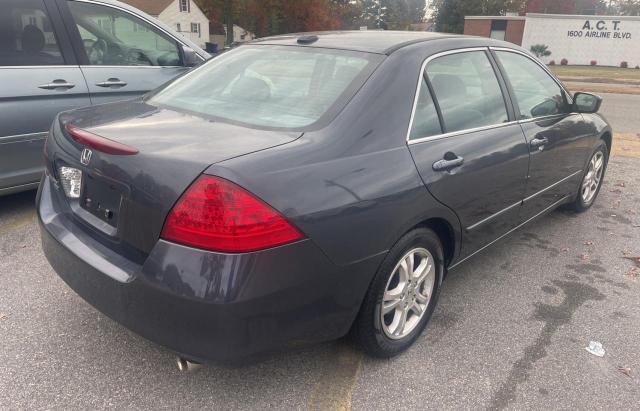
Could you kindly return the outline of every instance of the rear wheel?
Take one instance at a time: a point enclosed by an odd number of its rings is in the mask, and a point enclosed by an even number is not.
[[[379,269],[368,291],[353,329],[355,338],[366,353],[378,357],[391,357],[405,350],[418,338],[432,314],[436,304],[444,271],[442,246],[436,234],[428,229],[416,229],[405,235],[391,250]]]
[[[585,170],[583,176],[576,198],[573,204],[573,209],[579,212],[585,211],[592,206],[600,190],[606,169],[608,160],[608,150],[605,142],[601,141],[592,154]]]

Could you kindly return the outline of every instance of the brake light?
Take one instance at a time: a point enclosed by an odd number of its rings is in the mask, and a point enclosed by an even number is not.
[[[255,251],[273,247],[296,241],[304,238],[301,232],[289,223],[285,218],[272,208],[236,184],[218,177],[202,175],[187,189],[167,216],[161,235],[163,239],[185,245],[215,251],[237,253]]]
[[[137,149],[94,134],[70,124],[66,124],[65,127],[66,132],[77,142],[86,146],[107,154],[118,155],[134,155],[139,152]]]

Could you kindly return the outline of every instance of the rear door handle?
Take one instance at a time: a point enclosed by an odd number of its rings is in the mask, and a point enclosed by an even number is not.
[[[432,167],[434,171],[444,171],[452,169],[461,166],[464,162],[463,157],[456,156],[456,157],[451,159],[447,159],[448,155],[445,155],[445,159],[440,160],[435,162]]]
[[[128,83],[117,78],[109,78],[107,81],[96,83],[96,86],[107,88],[109,88],[114,87],[114,88],[126,86]]]
[[[537,148],[540,150],[542,150],[543,149],[545,145],[549,143],[549,140],[545,137],[541,138],[536,138],[532,140],[531,139],[530,146],[533,148]]]
[[[64,90],[70,89],[75,87],[75,84],[67,82],[66,80],[62,79],[57,79],[52,81],[52,82],[47,84],[39,85],[38,88],[49,90],[66,89]]]

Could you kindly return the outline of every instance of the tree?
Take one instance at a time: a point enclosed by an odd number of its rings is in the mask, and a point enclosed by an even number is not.
[[[552,53],[548,50],[548,46],[543,44],[535,44],[530,47],[530,50],[537,58],[550,56]]]
[[[464,29],[464,17],[470,15],[503,15],[509,12],[518,12],[523,11],[525,0],[435,0],[433,7],[435,11],[436,26],[436,30],[443,32],[462,33]]]

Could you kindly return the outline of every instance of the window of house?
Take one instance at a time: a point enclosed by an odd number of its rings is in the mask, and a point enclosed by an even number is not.
[[[46,11],[43,0],[9,0],[2,3],[2,11],[0,15],[0,66],[60,65],[65,64]]]
[[[490,37],[494,39],[503,40],[505,40],[506,31],[507,25],[507,21],[505,20],[492,20]]]
[[[503,94],[492,65],[484,51],[472,51],[447,55],[436,58],[427,65],[426,72],[442,114],[443,128],[446,133],[493,125],[497,125],[508,121],[508,115]]]
[[[181,32],[181,24],[179,23],[176,24],[177,32]]]
[[[183,12],[190,12],[190,0],[180,0],[179,3],[180,11]]]
[[[194,33],[198,33],[198,37],[202,37],[200,35],[200,23],[191,23],[191,32]]]

